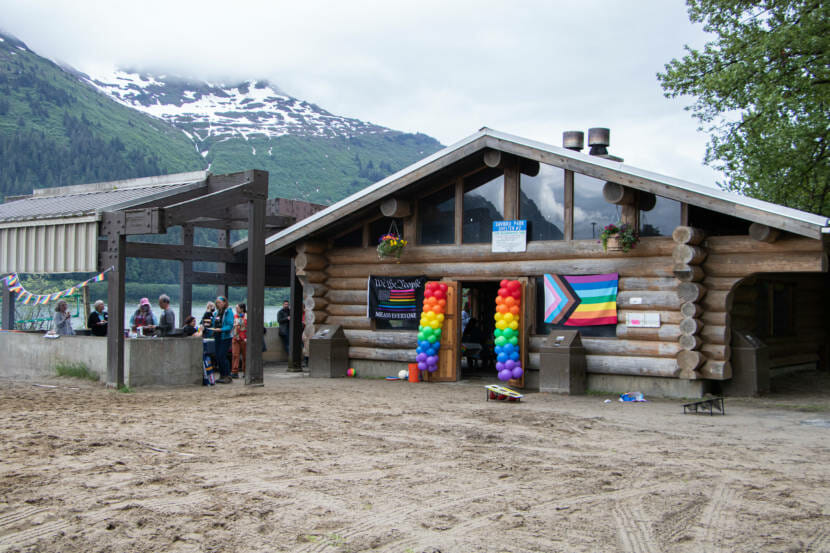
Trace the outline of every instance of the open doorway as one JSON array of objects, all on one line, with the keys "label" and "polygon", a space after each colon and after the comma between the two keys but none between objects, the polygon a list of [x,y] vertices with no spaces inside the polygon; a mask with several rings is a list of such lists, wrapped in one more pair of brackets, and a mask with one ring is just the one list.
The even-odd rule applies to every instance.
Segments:
[{"label": "open doorway", "polygon": [[461,301],[462,311],[461,350],[460,379],[486,379],[496,381],[497,375],[495,367],[494,338],[493,332],[495,327],[495,301],[499,287],[499,281],[465,281],[461,283],[462,295]]}]

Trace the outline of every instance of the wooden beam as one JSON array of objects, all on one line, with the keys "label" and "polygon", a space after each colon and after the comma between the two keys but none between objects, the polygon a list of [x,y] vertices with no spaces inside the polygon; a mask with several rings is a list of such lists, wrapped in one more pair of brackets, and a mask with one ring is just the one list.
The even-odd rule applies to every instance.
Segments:
[{"label": "wooden beam", "polygon": [[568,242],[573,240],[574,222],[574,172],[569,170],[564,170],[564,240]]},{"label": "wooden beam", "polygon": [[393,197],[389,197],[383,201],[380,206],[380,211],[384,217],[393,218],[401,218],[410,216],[412,211],[410,202],[408,201]]},{"label": "wooden beam", "polygon": [[509,156],[504,162],[504,187],[503,191],[504,197],[504,212],[503,216],[505,220],[514,220],[519,219],[519,209],[520,211],[519,201],[520,193],[519,188],[520,175],[519,170],[518,159],[513,156]]},{"label": "wooden beam", "polygon": [[[247,217],[241,218],[230,217],[228,218],[204,217],[193,219],[189,222],[197,227],[207,228],[240,230],[247,229]],[[277,215],[266,215],[265,220],[265,227],[270,230],[278,230],[289,227],[297,221],[294,217]]]},{"label": "wooden beam", "polygon": [[237,262],[239,259],[230,248],[196,246],[184,244],[162,244],[127,241],[126,256],[131,257],[157,259],[200,261],[227,263]]},{"label": "wooden beam", "polygon": [[[226,248],[230,245],[230,231],[226,230],[219,231],[218,242],[218,247],[223,249]],[[216,295],[227,298],[228,294],[228,283],[219,283],[216,289]],[[221,273],[226,272],[226,263],[219,263],[217,266],[217,271]]]},{"label": "wooden beam", "polygon": [[[193,264],[192,260],[182,260],[180,263],[179,273],[180,295],[180,306],[179,321],[183,326],[185,318],[191,314],[192,308],[192,286]],[[182,247],[192,247],[194,239],[194,230],[192,225],[182,225]]]},{"label": "wooden beam", "polygon": [[164,213],[164,222],[167,227],[176,226],[197,218],[213,215],[223,217],[230,213],[228,209],[238,204],[246,202],[250,198],[258,196],[251,188],[250,183],[246,182],[207,194],[200,197],[185,201],[162,208]]},{"label": "wooden beam", "polygon": [[749,228],[749,236],[753,239],[761,242],[772,243],[776,241],[780,235],[780,231],[763,224],[757,223],[752,223]]},{"label": "wooden beam", "polygon": [[614,182],[605,182],[602,192],[605,200],[609,203],[620,205],[629,205],[635,203],[636,191],[633,189]]},{"label": "wooden beam", "polygon": [[463,179],[458,178],[455,182],[454,186],[455,198],[454,223],[454,244],[457,246],[461,245],[463,241],[463,197],[464,193],[463,188]]},{"label": "wooden beam", "polygon": [[502,155],[501,151],[489,149],[483,151],[483,161],[486,166],[491,168],[495,168],[500,166],[502,162]]},{"label": "wooden beam", "polygon": [[[246,385],[260,386],[264,384],[263,373],[262,350],[264,327],[265,245],[265,198],[259,198],[248,201],[249,223],[248,231],[247,282],[248,343],[251,347],[247,347],[245,381]],[[263,179],[262,174],[257,174],[254,178]],[[266,183],[265,187],[267,191],[267,172],[264,177]]]},{"label": "wooden beam", "polygon": [[302,369],[302,356],[303,345],[302,336],[303,330],[302,326],[303,298],[303,288],[301,283],[297,277],[293,257],[290,266],[290,300],[289,306],[290,311],[289,332],[289,353],[288,370],[291,372],[300,372]]},{"label": "wooden beam", "polygon": [[3,281],[2,294],[2,300],[3,304],[2,309],[2,329],[7,330],[13,330],[15,326],[15,308],[16,292],[11,291],[5,281]]},{"label": "wooden beam", "polygon": [[124,352],[125,348],[124,325],[126,254],[125,216],[123,212],[107,212],[103,214],[102,230],[107,239],[107,250],[104,256],[105,265],[115,267],[108,276],[108,301],[109,319],[107,339],[107,369],[106,382],[108,386],[118,388],[124,386]]}]

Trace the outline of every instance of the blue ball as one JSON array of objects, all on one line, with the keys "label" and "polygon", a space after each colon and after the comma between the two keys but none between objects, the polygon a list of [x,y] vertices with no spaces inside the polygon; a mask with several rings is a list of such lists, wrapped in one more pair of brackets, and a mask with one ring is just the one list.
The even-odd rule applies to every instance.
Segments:
[{"label": "blue ball", "polygon": [[503,353],[499,353],[497,357],[497,361],[503,363],[508,360],[508,355]]},{"label": "blue ball", "polygon": [[509,358],[514,361],[518,361],[520,357],[520,353],[516,351],[512,352],[514,353],[509,354]]}]

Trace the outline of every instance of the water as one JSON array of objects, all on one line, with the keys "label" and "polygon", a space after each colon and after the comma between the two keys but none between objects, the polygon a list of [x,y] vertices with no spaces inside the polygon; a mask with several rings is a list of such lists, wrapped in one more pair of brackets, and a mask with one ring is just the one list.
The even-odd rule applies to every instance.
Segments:
[{"label": "water", "polygon": [[[267,323],[277,321],[277,313],[282,308],[282,304],[275,306],[264,306],[264,321]],[[124,321],[125,327],[129,327],[129,320],[138,306],[132,304],[124,309],[125,316]],[[191,314],[200,321],[205,310],[203,304],[194,304]],[[179,316],[179,304],[171,304],[171,308],[176,315],[176,327],[183,327],[183,320]],[[84,328],[84,321],[79,317],[73,317],[72,322],[74,328]],[[156,319],[161,315],[161,309],[157,306],[153,306],[153,312]]]}]

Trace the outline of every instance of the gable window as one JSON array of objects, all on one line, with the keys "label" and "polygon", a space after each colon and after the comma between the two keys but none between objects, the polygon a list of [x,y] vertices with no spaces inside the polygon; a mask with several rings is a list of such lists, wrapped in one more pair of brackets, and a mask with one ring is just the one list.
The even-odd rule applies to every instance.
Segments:
[{"label": "gable window", "polygon": [[454,186],[448,186],[418,201],[418,243],[422,245],[443,244],[454,244],[455,222],[455,197]]},{"label": "gable window", "polygon": [[580,174],[574,173],[574,223],[573,236],[574,240],[587,239],[597,240],[603,228],[608,224],[617,223],[620,219],[620,208],[616,205],[608,203],[603,196],[603,188],[605,181]]},{"label": "gable window", "polygon": [[464,179],[462,241],[466,243],[481,243],[490,242],[492,237],[492,222],[504,219],[504,175],[498,170],[484,170]]},{"label": "gable window", "polygon": [[397,228],[397,233],[401,238],[405,238],[404,233],[404,228],[403,219],[399,218],[392,218],[382,217],[369,223],[369,242],[368,246],[371,248],[377,247],[380,238],[391,230],[395,232]]},{"label": "gable window", "polygon": [[524,174],[520,175],[520,207],[519,218],[527,221],[527,240],[564,240],[564,169],[540,163],[539,173],[533,177]]},{"label": "gable window", "polygon": [[640,223],[640,235],[644,237],[647,236],[670,236],[676,227],[680,225],[681,219],[681,206],[680,202],[656,195],[656,202],[652,209],[647,211],[641,210],[639,215]]}]

